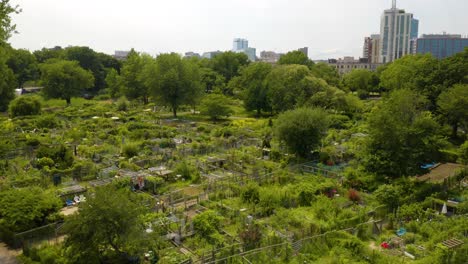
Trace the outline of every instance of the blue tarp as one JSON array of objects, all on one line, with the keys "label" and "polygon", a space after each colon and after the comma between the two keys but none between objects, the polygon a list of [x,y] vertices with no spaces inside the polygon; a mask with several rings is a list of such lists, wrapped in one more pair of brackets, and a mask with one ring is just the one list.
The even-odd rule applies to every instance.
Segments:
[{"label": "blue tarp", "polygon": [[419,167],[422,169],[430,169],[436,165],[436,163],[426,163],[428,164],[424,164]]}]

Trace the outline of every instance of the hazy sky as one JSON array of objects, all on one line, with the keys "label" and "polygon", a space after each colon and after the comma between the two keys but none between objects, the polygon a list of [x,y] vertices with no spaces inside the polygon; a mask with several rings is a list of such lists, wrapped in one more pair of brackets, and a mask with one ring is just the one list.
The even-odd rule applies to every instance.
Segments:
[{"label": "hazy sky", "polygon": [[[112,54],[116,50],[127,50],[131,48],[153,54],[172,51],[180,53],[191,51],[199,52],[231,49],[233,37],[247,38],[251,47],[257,48],[257,55],[263,50],[284,52],[306,46],[309,47],[309,56],[313,59],[324,59],[345,56],[362,56],[363,37],[379,31],[380,17],[384,9],[391,8],[391,0],[131,0],[12,0],[12,4],[19,4],[23,12],[13,17],[19,33],[9,40],[15,48],[23,48],[34,50],[45,47],[77,45],[90,47],[95,50]],[[468,31],[468,0],[398,0],[398,7],[414,14],[420,21],[419,34],[448,32],[466,35]]]}]

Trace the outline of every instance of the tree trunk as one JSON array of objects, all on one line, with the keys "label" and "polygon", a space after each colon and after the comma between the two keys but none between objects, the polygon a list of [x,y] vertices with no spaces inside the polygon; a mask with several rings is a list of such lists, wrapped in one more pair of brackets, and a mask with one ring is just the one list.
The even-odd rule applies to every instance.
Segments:
[{"label": "tree trunk", "polygon": [[455,139],[457,138],[458,124],[459,123],[453,123],[452,126],[452,138]]},{"label": "tree trunk", "polygon": [[177,111],[176,107],[172,107],[173,113],[173,117],[176,118],[177,118]]},{"label": "tree trunk", "polygon": [[258,107],[257,112],[257,117],[259,118],[261,114],[261,111]]},{"label": "tree trunk", "polygon": [[72,105],[71,104],[71,98],[65,98],[67,105],[68,106]]}]

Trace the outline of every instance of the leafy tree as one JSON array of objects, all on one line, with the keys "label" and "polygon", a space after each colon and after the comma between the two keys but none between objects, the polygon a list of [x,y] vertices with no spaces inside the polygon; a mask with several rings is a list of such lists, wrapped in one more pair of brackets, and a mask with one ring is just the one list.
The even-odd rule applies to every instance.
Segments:
[{"label": "leafy tree", "polygon": [[249,64],[249,61],[247,55],[243,53],[237,53],[230,51],[224,52],[217,55],[211,60],[211,65],[212,69],[219,73],[225,78],[226,82],[228,82],[234,77],[239,75],[239,71],[241,67]]},{"label": "leafy tree", "polygon": [[6,110],[10,101],[14,98],[14,91],[15,85],[13,72],[7,67],[7,62],[9,55],[7,48],[7,40],[10,38],[11,34],[15,32],[16,26],[12,22],[10,15],[21,11],[18,6],[11,6],[11,5],[9,0],[2,0],[0,3],[0,111]]},{"label": "leafy tree", "polygon": [[69,47],[65,49],[65,56],[67,60],[78,61],[80,66],[84,69],[90,71],[94,77],[94,81],[93,90],[97,91],[105,87],[105,82],[106,72],[102,63],[100,60],[102,58],[95,51],[88,47],[81,47],[75,46],[73,47]]},{"label": "leafy tree", "polygon": [[15,91],[15,79],[13,71],[7,66],[7,60],[9,55],[6,49],[0,46],[0,111],[4,111],[8,108],[9,103],[15,96],[14,89]]},{"label": "leafy tree", "polygon": [[18,87],[23,88],[25,81],[37,80],[39,77],[39,69],[36,57],[27,50],[23,49],[19,49],[17,50],[13,50],[9,59],[7,63],[10,68],[14,73],[16,80],[18,84]]},{"label": "leafy tree", "polygon": [[122,91],[122,80],[117,71],[118,70],[112,69],[110,69],[106,77],[105,81],[109,90],[110,94],[111,97],[114,98],[118,97]]},{"label": "leafy tree", "polygon": [[265,63],[253,63],[248,66],[242,69],[239,81],[239,84],[243,90],[244,104],[245,108],[249,111],[257,111],[258,117],[261,113],[261,111],[271,111],[271,108],[268,96],[268,88],[266,84],[266,79],[269,74],[272,70],[272,65]]},{"label": "leafy tree", "polygon": [[112,56],[104,53],[97,53],[98,58],[103,67],[108,70],[113,69],[118,71],[119,73],[122,66],[122,62],[118,60]]},{"label": "leafy tree", "polygon": [[136,52],[132,49],[128,55],[127,59],[124,63],[121,70],[121,81],[123,92],[126,97],[130,99],[137,99],[142,98],[144,104],[148,104],[150,92],[148,86],[144,81],[143,72],[144,68],[149,66],[152,62],[152,58],[148,55],[143,56]]},{"label": "leafy tree", "polygon": [[36,156],[38,159],[45,158],[43,157],[49,158],[53,160],[56,167],[60,169],[64,169],[68,168],[72,166],[74,160],[73,155],[71,149],[62,144],[54,146],[47,146],[41,145],[37,151]]},{"label": "leafy tree", "polygon": [[42,84],[44,87],[43,92],[47,97],[65,99],[68,105],[70,105],[72,97],[80,95],[83,90],[92,87],[94,79],[92,74],[79,66],[78,62],[61,60],[47,62],[40,66],[42,74],[41,79]]},{"label": "leafy tree", "polygon": [[216,91],[216,92],[221,91],[222,93],[225,89],[225,80],[223,76],[210,68],[204,67],[205,68],[200,68],[200,79],[201,83],[205,89],[204,89],[206,93],[210,93]]},{"label": "leafy tree", "polygon": [[376,75],[372,72],[368,70],[362,69],[355,69],[349,73],[344,76],[343,81],[345,86],[352,91],[357,91],[361,94],[367,96],[370,92],[374,91],[376,86],[378,85],[378,81],[376,81]]},{"label": "leafy tree", "polygon": [[307,157],[313,149],[318,147],[322,138],[328,127],[328,117],[325,111],[319,108],[300,108],[298,109],[289,111],[280,115],[275,123],[275,127],[276,135],[280,141],[284,142],[289,149],[291,151],[302,157]]},{"label": "leafy tree", "polygon": [[438,125],[434,120],[430,112],[426,111],[428,102],[424,97],[411,90],[398,90],[393,92],[376,108],[372,112],[369,117],[368,122],[369,135],[364,160],[364,164],[369,172],[373,172],[380,176],[389,176],[393,177],[402,176],[411,176],[416,174],[423,163],[434,161],[439,157],[439,148],[441,148],[444,142],[438,133],[439,129]]},{"label": "leafy tree", "polygon": [[399,206],[400,202],[401,193],[398,187],[393,185],[383,184],[385,185],[380,185],[377,190],[373,193],[375,198],[382,204],[387,206],[390,211],[395,210]]},{"label": "leafy tree", "polygon": [[278,64],[282,65],[295,64],[307,66],[308,68],[312,68],[314,65],[313,61],[310,60],[303,52],[299,51],[291,51],[281,56],[278,62]]},{"label": "leafy tree", "polygon": [[456,139],[459,125],[468,125],[468,84],[458,84],[446,91],[439,95],[438,104],[439,108],[444,118],[452,127],[452,137]]},{"label": "leafy tree", "polygon": [[144,75],[145,84],[149,87],[151,87],[156,99],[163,104],[169,105],[172,109],[174,117],[177,117],[177,111],[180,105],[185,104],[193,104],[195,100],[199,97],[202,88],[200,82],[199,66],[195,64],[183,59],[177,54],[173,53],[169,54],[162,54],[157,57],[155,63],[152,64],[145,70]]},{"label": "leafy tree", "polygon": [[31,188],[19,188],[5,190],[0,192],[0,238],[5,239],[12,233],[18,233],[59,220],[57,215],[54,216],[62,206],[61,200],[52,192],[44,191],[36,186]]},{"label": "leafy tree", "polygon": [[9,110],[10,116],[15,117],[20,116],[33,115],[37,115],[40,113],[41,109],[41,104],[38,98],[37,97],[25,96],[21,96],[12,101],[9,106]]},{"label": "leafy tree", "polygon": [[459,151],[459,156],[461,163],[467,165],[468,163],[468,141],[466,141],[460,146]]},{"label": "leafy tree", "polygon": [[149,250],[153,244],[144,230],[143,215],[149,211],[142,206],[137,195],[126,189],[116,189],[114,186],[98,187],[93,195],[88,196],[87,201],[79,205],[79,213],[72,216],[66,221],[64,228],[69,233],[65,241],[66,253],[72,263],[127,263],[136,256],[141,256],[145,252]]},{"label": "leafy tree", "polygon": [[334,68],[325,63],[321,62],[316,64],[311,68],[311,70],[312,74],[316,77],[324,80],[330,85],[338,87],[340,83],[340,76],[336,68]]},{"label": "leafy tree", "polygon": [[54,59],[65,59],[65,51],[59,46],[57,46],[53,48],[42,48],[41,50],[37,50],[33,52],[34,56],[35,56],[38,63],[44,63],[49,60]]},{"label": "leafy tree", "polygon": [[201,103],[201,113],[208,116],[213,120],[217,120],[222,117],[227,117],[233,113],[233,109],[229,106],[230,102],[229,98],[221,94],[211,94],[206,96],[205,97]]},{"label": "leafy tree", "polygon": [[199,233],[202,237],[208,238],[219,231],[221,227],[221,223],[223,218],[216,213],[217,212],[210,210],[208,210],[204,212],[195,216],[193,220],[194,230]]},{"label": "leafy tree", "polygon": [[436,100],[442,90],[440,83],[438,71],[439,67],[439,61],[430,54],[424,55],[409,55],[395,61],[386,67],[387,68],[380,73],[380,84],[381,88],[386,90],[405,89],[410,89],[416,91],[426,97],[431,103],[430,107],[433,109],[436,104]]},{"label": "leafy tree", "polygon": [[22,11],[21,10],[17,4],[17,6],[13,6],[10,4],[10,0],[2,0],[0,3],[0,46],[4,47],[5,42],[10,38],[12,33],[16,32],[16,25],[12,23],[12,21],[10,15],[15,13],[17,14]]},{"label": "leafy tree", "polygon": [[268,98],[273,111],[280,112],[293,109],[296,107],[306,105],[309,99],[316,93],[326,91],[330,86],[322,79],[313,76],[308,68],[302,65],[283,65],[274,68],[267,77],[266,82],[268,93]]},{"label": "leafy tree", "polygon": [[444,59],[440,62],[440,66],[437,70],[439,76],[438,77],[444,87],[451,87],[457,84],[468,84],[468,47],[465,47],[464,51],[456,54],[450,57]]}]

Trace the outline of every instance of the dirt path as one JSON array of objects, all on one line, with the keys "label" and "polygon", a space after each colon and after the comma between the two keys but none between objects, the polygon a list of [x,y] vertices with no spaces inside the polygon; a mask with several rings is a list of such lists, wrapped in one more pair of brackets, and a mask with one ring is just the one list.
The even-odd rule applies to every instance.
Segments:
[{"label": "dirt path", "polygon": [[20,254],[20,253],[21,252],[8,249],[8,248],[4,243],[0,243],[0,263],[3,264],[19,264],[19,263],[16,258],[16,256]]}]

